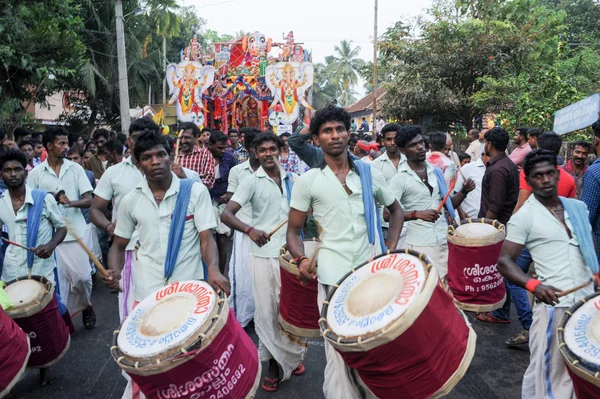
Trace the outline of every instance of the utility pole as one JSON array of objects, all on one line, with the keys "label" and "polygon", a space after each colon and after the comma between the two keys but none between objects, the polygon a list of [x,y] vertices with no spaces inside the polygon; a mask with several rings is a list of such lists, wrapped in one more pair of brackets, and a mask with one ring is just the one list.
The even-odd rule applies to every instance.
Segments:
[{"label": "utility pole", "polygon": [[130,124],[129,103],[127,69],[125,45],[124,27],[123,4],[122,0],[117,0],[115,4],[116,29],[117,47],[118,72],[119,90],[120,115],[121,119],[121,132],[128,135],[128,132]]},{"label": "utility pole", "polygon": [[166,58],[166,34],[167,33],[163,34],[162,42],[163,74],[162,90],[163,98],[163,105],[166,106],[167,99],[166,86],[167,81],[166,80],[167,56]]},{"label": "utility pole", "polygon": [[376,99],[377,79],[377,66],[378,44],[377,28],[378,16],[378,0],[375,0],[374,7],[374,38],[373,71],[373,107],[372,128],[375,135],[376,133],[376,128],[377,106]]}]

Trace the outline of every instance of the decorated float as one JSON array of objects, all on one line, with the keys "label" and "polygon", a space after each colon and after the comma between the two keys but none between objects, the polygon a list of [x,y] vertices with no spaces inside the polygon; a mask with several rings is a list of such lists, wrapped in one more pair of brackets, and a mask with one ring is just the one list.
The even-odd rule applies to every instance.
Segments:
[{"label": "decorated float", "polygon": [[281,42],[276,42],[259,32],[235,38],[228,42],[214,43],[211,49],[203,50],[195,36],[187,48],[182,51],[180,64],[171,64],[167,66],[166,76],[170,91],[168,105],[176,104],[178,122],[192,122],[201,127],[205,126],[225,132],[232,128],[251,127],[266,130],[270,126],[276,128],[278,132],[291,131],[297,122],[308,118],[311,107],[312,86],[314,69],[311,60],[311,54],[295,41],[293,32],[289,32]]}]

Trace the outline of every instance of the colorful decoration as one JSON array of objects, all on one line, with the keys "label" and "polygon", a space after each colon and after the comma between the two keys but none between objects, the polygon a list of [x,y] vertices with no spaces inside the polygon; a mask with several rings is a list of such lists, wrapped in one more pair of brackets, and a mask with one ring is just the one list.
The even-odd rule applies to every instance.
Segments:
[{"label": "colorful decoration", "polygon": [[276,126],[281,124],[290,125],[297,120],[299,113],[299,104],[309,109],[313,109],[307,101],[305,97],[305,92],[312,86],[314,69],[312,63],[286,62],[280,62],[267,68],[267,78],[266,83],[273,95],[274,99],[270,108],[273,109],[279,104],[282,108],[282,112],[275,111],[276,115],[268,118],[271,126]]}]

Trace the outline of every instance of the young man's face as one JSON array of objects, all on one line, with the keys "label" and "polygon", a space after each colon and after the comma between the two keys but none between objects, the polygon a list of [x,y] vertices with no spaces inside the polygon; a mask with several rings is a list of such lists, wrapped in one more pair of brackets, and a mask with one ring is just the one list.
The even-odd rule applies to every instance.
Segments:
[{"label": "young man's face", "polygon": [[426,160],[426,155],[427,151],[423,137],[421,135],[417,135],[411,140],[405,144],[404,148],[401,148],[400,151],[406,156],[407,160],[415,162],[422,162]]},{"label": "young man's face", "polygon": [[347,151],[347,147],[349,136],[349,134],[342,122],[336,121],[328,121],[320,126],[318,134],[318,142],[323,152],[332,156],[337,156]]},{"label": "young man's face", "polygon": [[209,143],[208,148],[209,150],[212,154],[214,158],[221,159],[227,149],[227,141],[217,141],[217,142],[213,144]]},{"label": "young man's face", "polygon": [[541,162],[534,165],[533,169],[530,172],[529,176],[526,176],[526,180],[531,187],[534,194],[541,197],[546,198],[557,195],[557,191],[559,176],[558,168],[550,162]]},{"label": "young man's face", "polygon": [[81,148],[83,148],[85,144],[85,142],[82,136],[79,136],[77,139],[76,144]]},{"label": "young man's face", "polygon": [[28,163],[29,162],[33,159],[34,154],[33,153],[33,147],[29,144],[25,144],[20,146],[20,150],[27,156]]},{"label": "young man's face", "polygon": [[17,188],[23,185],[26,177],[26,172],[24,167],[20,162],[15,160],[7,161],[2,165],[1,176],[2,174],[2,179],[8,188]]},{"label": "young man's face", "polygon": [[84,152],[83,161],[84,163],[88,162],[92,157],[93,155],[90,151],[86,151]]},{"label": "young man's face", "polygon": [[204,133],[203,131],[199,138],[200,143],[204,146],[205,146],[208,144],[210,136],[210,132],[206,131]]},{"label": "young man's face", "polygon": [[171,161],[169,154],[165,148],[157,144],[156,146],[147,151],[142,152],[139,159],[137,161],[137,165],[148,179],[152,181],[161,181],[167,178],[171,171]]},{"label": "young man's face", "polygon": [[33,152],[35,157],[37,158],[41,157],[43,149],[43,145],[41,143],[37,143],[34,145],[34,149]]},{"label": "young man's face", "polygon": [[88,151],[93,155],[95,155],[97,152],[98,148],[95,143],[90,143],[88,146]]},{"label": "young man's face", "polygon": [[105,143],[107,142],[107,138],[103,136],[99,136],[96,140],[97,144],[98,144],[98,148],[103,148]]},{"label": "young man's face", "polygon": [[48,144],[48,154],[56,158],[66,158],[68,149],[68,137],[65,135],[60,135],[55,138],[53,142]]},{"label": "young man's face", "polygon": [[584,165],[587,159],[589,152],[587,148],[582,146],[581,146],[576,145],[574,149],[572,155],[572,160],[575,165],[582,166]]},{"label": "young man's face", "polygon": [[519,146],[523,144],[524,138],[521,136],[520,131],[517,130],[515,133],[514,139],[514,143]]},{"label": "young man's face", "polygon": [[229,137],[229,139],[231,143],[231,147],[235,149],[236,148],[238,147],[239,143],[239,137],[237,132],[230,132]]},{"label": "young man's face", "polygon": [[73,161],[71,162],[77,163],[83,166],[83,160],[81,156],[76,152],[74,152],[67,155],[68,160]]},{"label": "young man's face", "polygon": [[386,151],[392,154],[396,154],[398,152],[398,148],[395,143],[395,137],[397,132],[395,131],[385,132],[383,143],[386,150]]},{"label": "young man's face", "polygon": [[265,141],[256,147],[256,154],[262,167],[267,170],[271,170],[277,167],[277,161],[280,153],[279,148],[274,141]]},{"label": "young man's face", "polygon": [[532,149],[537,149],[538,147],[538,137],[533,136],[529,136],[527,140],[528,143]]},{"label": "young man's face", "polygon": [[288,136],[286,135],[281,136],[280,138],[282,141],[284,145],[284,148],[288,149]]}]

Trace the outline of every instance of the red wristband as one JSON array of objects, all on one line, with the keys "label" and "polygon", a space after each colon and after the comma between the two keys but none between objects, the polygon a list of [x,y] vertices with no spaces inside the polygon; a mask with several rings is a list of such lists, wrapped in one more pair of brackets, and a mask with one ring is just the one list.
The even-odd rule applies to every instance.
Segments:
[{"label": "red wristband", "polygon": [[410,215],[410,220],[415,220],[416,218],[416,211],[412,211]]},{"label": "red wristband", "polygon": [[246,231],[245,233],[248,234],[253,230],[254,230],[254,227],[250,226]]},{"label": "red wristband", "polygon": [[535,288],[541,284],[541,283],[539,280],[535,279],[530,279],[526,284],[525,286],[526,290],[532,293],[534,292]]}]

